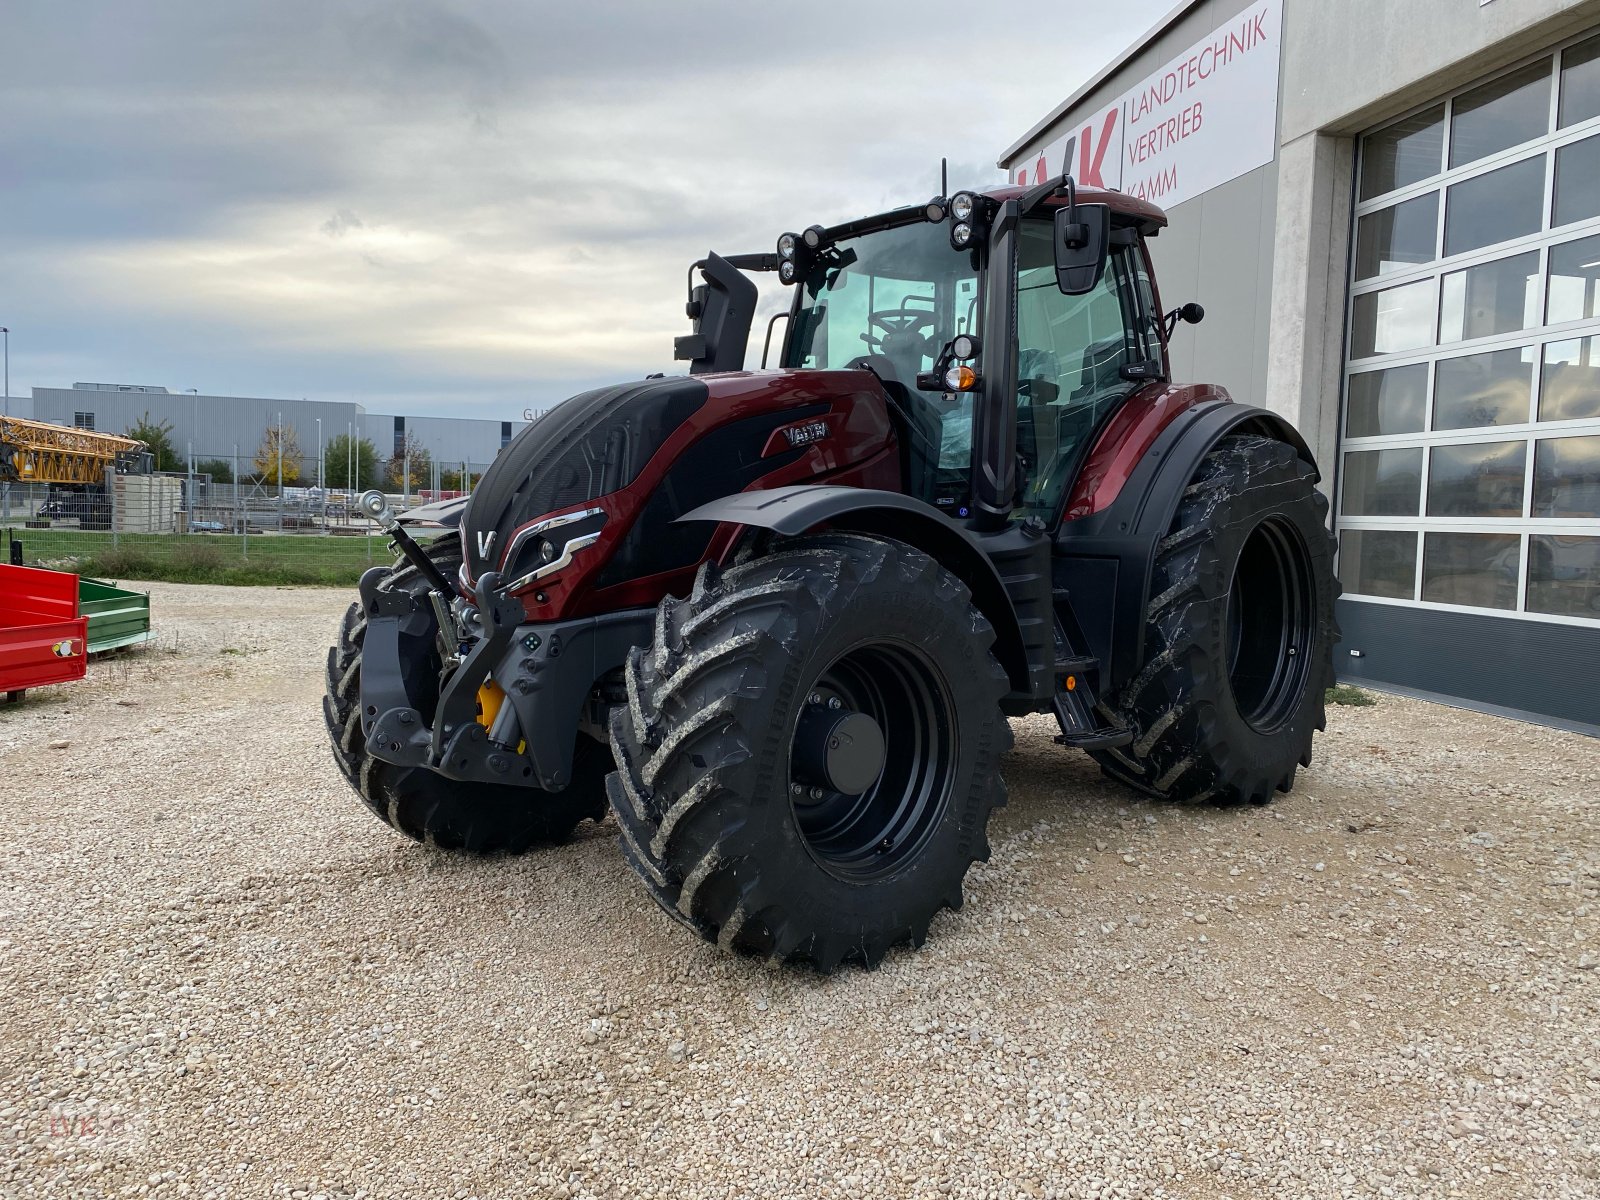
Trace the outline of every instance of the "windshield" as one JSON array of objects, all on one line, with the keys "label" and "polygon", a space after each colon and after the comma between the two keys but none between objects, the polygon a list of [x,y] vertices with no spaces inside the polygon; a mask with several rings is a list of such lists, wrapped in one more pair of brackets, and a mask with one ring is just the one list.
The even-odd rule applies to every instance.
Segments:
[{"label": "windshield", "polygon": [[959,332],[976,332],[978,278],[973,254],[952,250],[945,225],[917,222],[838,242],[837,249],[845,264],[819,264],[803,282],[803,291],[784,366],[807,368],[841,368],[864,355],[882,356],[902,384],[914,389],[917,373],[929,371],[941,347]]},{"label": "windshield", "polygon": [[971,454],[972,396],[917,391],[916,375],[931,371],[941,348],[958,333],[978,333],[980,324],[977,254],[952,249],[947,225],[919,221],[838,242],[839,259],[816,266],[805,280],[783,365],[792,368],[842,368],[869,357],[871,369],[892,386],[908,418],[915,423],[911,489],[930,501],[948,506],[958,503]]}]

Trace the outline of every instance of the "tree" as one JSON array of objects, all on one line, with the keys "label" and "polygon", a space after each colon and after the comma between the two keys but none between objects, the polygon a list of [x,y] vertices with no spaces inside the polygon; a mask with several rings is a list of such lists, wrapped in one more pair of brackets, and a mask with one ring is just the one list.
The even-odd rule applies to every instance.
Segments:
[{"label": "tree", "polygon": [[155,422],[147,409],[142,417],[125,431],[125,436],[143,442],[153,459],[153,469],[157,471],[175,471],[184,469],[183,460],[170,440],[174,426],[168,421]]},{"label": "tree", "polygon": [[471,491],[474,484],[481,479],[482,471],[476,472],[468,470],[464,476],[462,470],[458,467],[441,469],[440,476],[440,489],[447,491]]},{"label": "tree", "polygon": [[232,464],[228,460],[222,459],[209,459],[200,461],[195,464],[195,470],[197,474],[209,474],[213,483],[231,484],[233,480]]},{"label": "tree", "polygon": [[253,461],[258,480],[269,487],[281,482],[286,485],[296,484],[300,476],[302,457],[294,427],[273,424],[266,429]]},{"label": "tree", "polygon": [[[336,435],[326,443],[324,451],[324,475],[328,487],[344,490],[364,490],[376,486],[379,477],[377,453],[372,442],[364,438],[354,438],[349,435]],[[352,473],[352,461],[356,467]]]},{"label": "tree", "polygon": [[424,487],[431,475],[431,455],[412,431],[405,434],[404,447],[390,459],[387,474],[389,484],[396,491],[407,490],[406,483],[407,466],[409,462],[409,491]]}]

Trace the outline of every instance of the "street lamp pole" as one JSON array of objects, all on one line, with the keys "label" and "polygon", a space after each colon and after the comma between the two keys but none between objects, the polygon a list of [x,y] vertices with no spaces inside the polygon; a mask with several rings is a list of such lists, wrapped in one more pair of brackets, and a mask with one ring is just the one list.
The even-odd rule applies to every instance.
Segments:
[{"label": "street lamp pole", "polygon": [[317,435],[317,486],[319,498],[319,508],[321,513],[324,532],[326,532],[326,492],[324,482],[322,419],[316,417]]}]

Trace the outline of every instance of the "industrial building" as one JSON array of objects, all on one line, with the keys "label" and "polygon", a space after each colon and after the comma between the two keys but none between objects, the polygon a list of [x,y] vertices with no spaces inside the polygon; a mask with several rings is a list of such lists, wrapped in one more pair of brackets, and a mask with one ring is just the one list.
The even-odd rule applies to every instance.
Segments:
[{"label": "industrial building", "polygon": [[1172,344],[1176,378],[1224,384],[1237,399],[1283,412],[1306,434],[1322,467],[1340,545],[1339,675],[1351,681],[1600,732],[1600,177],[1600,2],[1584,0],[1189,0],[1017,139],[999,159],[1013,181],[1032,183],[1068,167],[1081,183],[1119,188],[1161,204],[1172,221],[1152,246],[1167,309],[1194,300],[1207,309],[1203,325],[1181,327]]},{"label": "industrial building", "polygon": [[381,462],[402,454],[408,436],[444,470],[457,469],[464,463],[474,472],[483,470],[514,435],[518,423],[471,418],[370,413],[354,402],[224,396],[172,391],[157,385],[77,383],[71,388],[32,388],[30,411],[17,413],[37,420],[112,433],[123,433],[148,413],[151,420],[172,425],[171,442],[182,455],[192,451],[195,461],[237,458],[246,472],[269,430],[281,425],[293,432],[302,458],[301,483],[315,483],[319,444],[347,435],[370,440]]}]

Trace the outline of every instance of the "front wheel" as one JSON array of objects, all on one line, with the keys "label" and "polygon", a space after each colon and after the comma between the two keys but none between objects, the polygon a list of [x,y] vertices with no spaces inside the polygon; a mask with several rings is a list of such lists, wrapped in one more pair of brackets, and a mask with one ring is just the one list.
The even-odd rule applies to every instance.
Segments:
[{"label": "front wheel", "polygon": [[967,867],[988,855],[986,822],[1005,797],[997,763],[1012,741],[1000,704],[1008,679],[990,651],[995,636],[961,582],[923,553],[896,542],[842,533],[788,541],[775,552],[725,571],[704,566],[688,601],[664,600],[651,647],[634,651],[626,667],[627,704],[614,714],[610,731],[617,770],[607,785],[625,856],[669,915],[722,946],[830,970],[846,959],[873,966],[898,942],[922,943],[938,910],[959,907]]},{"label": "front wheel", "polygon": [[1338,635],[1333,606],[1339,590],[1332,566],[1333,542],[1327,527],[1328,501],[1315,489],[1312,468],[1287,444],[1254,435],[1222,438],[1189,482],[1169,532],[1158,545],[1146,618],[1144,663],[1108,708],[1113,722],[1132,727],[1136,737],[1129,746],[1093,752],[1108,774],[1165,799],[1262,804],[1291,788],[1298,766],[1310,766],[1314,732],[1325,727],[1324,690],[1333,683],[1332,652]]}]

